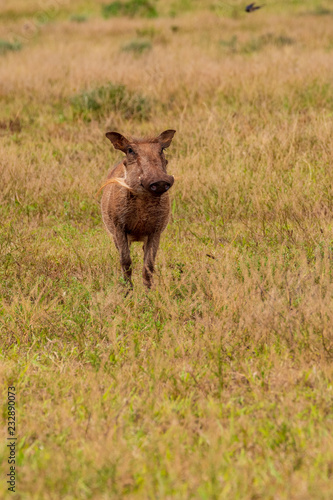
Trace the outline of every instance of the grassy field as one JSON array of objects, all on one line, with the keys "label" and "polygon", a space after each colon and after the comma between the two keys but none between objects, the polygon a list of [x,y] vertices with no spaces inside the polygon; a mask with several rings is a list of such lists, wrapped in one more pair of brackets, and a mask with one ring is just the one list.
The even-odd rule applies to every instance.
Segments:
[{"label": "grassy field", "polygon": [[[249,15],[243,11],[247,2],[129,0],[106,7],[107,1],[70,0],[38,1],[17,0],[0,6],[0,132],[1,148],[0,313],[1,459],[0,498],[22,499],[129,499],[328,500],[333,498],[333,232],[333,4],[329,1],[266,1],[263,8]],[[142,244],[132,246],[134,291],[124,294],[118,254],[102,225],[97,192],[111,166],[123,155],[112,148],[104,133],[114,129],[126,135],[155,135],[169,128],[178,130],[167,154],[170,172],[177,179],[171,191],[173,214],[158,251],[154,289],[148,292],[142,287]],[[8,491],[7,386],[16,386],[16,493]]]}]

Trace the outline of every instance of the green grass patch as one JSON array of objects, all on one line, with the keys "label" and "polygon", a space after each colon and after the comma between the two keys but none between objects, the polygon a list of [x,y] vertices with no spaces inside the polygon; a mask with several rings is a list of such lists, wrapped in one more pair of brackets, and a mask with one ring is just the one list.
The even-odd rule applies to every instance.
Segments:
[{"label": "green grass patch", "polygon": [[16,52],[22,49],[22,44],[19,42],[10,42],[6,40],[2,39],[0,39],[0,55],[3,55],[7,53],[8,52]]},{"label": "green grass patch", "polygon": [[333,10],[323,6],[324,5],[318,5],[314,10],[310,12],[312,14],[318,16],[329,16],[333,15]]},{"label": "green grass patch", "polygon": [[87,21],[88,19],[89,18],[85,15],[81,14],[72,14],[70,17],[70,21],[78,23],[83,23]]},{"label": "green grass patch", "polygon": [[154,18],[158,17],[158,13],[156,8],[153,2],[145,0],[130,0],[126,2],[119,1],[115,1],[105,5],[102,8],[102,13],[103,17],[107,19],[111,17],[119,16],[138,17]]},{"label": "green grass patch", "polygon": [[161,35],[161,30],[160,30],[153,26],[146,26],[148,27],[138,28],[136,31],[138,37],[147,38],[151,39],[152,40],[157,37]]},{"label": "green grass patch", "polygon": [[96,117],[105,115],[109,113],[119,113],[125,118],[131,118],[140,120],[144,120],[149,118],[151,110],[151,104],[149,99],[143,95],[132,92],[127,89],[125,85],[117,85],[110,83],[106,85],[87,91],[83,91],[70,99],[71,107],[75,116],[81,117],[86,120]]},{"label": "green grass patch", "polygon": [[121,50],[124,52],[132,52],[136,54],[141,54],[150,50],[151,50],[152,46],[151,42],[146,40],[134,40],[123,46]]},{"label": "green grass patch", "polygon": [[236,35],[232,35],[229,39],[223,39],[219,41],[219,46],[229,53],[250,54],[256,52],[261,51],[268,47],[274,47],[282,48],[282,47],[294,45],[297,41],[293,38],[282,34],[280,35],[276,35],[271,33],[267,33],[258,37],[254,37],[249,40],[245,43],[241,43],[238,39]]}]

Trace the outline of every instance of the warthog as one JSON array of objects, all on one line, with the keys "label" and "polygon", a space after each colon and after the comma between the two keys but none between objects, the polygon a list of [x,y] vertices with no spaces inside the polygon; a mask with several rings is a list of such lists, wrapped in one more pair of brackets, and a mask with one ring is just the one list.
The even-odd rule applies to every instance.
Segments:
[{"label": "warthog", "polygon": [[103,186],[104,190],[101,203],[102,217],[107,230],[111,233],[120,255],[120,260],[124,276],[131,286],[132,263],[130,255],[130,244],[134,241],[142,241],[144,253],[143,282],[149,289],[152,284],[152,275],[154,271],[154,263],[162,231],[166,228],[170,213],[170,202],[168,192],[174,182],[174,177],[167,174],[166,168],[168,163],[164,154],[164,150],[169,147],[175,132],[174,130],[166,130],[157,137],[149,139],[137,139],[129,140],[117,132],[109,132],[105,135],[112,143],[115,149],[119,149],[127,156],[111,170]]}]

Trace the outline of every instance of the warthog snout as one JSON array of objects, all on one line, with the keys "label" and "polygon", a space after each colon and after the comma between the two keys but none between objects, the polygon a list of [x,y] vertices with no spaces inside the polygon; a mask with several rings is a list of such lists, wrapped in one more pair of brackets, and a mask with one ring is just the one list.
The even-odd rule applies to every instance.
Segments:
[{"label": "warthog snout", "polygon": [[167,130],[157,137],[146,139],[135,139],[129,140],[117,132],[108,132],[106,135],[116,149],[120,150],[126,155],[121,163],[112,169],[104,186],[102,201],[102,211],[103,219],[107,229],[112,235],[120,255],[120,259],[125,278],[131,283],[132,265],[129,248],[132,241],[142,241],[144,252],[143,280],[146,287],[151,287],[155,259],[161,234],[168,222],[170,211],[170,203],[168,191],[174,185],[174,177],[167,174],[167,161],[164,151],[170,146],[175,130]]},{"label": "warthog snout", "polygon": [[151,183],[148,187],[148,191],[155,196],[160,196],[170,189],[172,186],[174,182],[174,180],[173,176],[167,176],[165,179],[156,181]]}]

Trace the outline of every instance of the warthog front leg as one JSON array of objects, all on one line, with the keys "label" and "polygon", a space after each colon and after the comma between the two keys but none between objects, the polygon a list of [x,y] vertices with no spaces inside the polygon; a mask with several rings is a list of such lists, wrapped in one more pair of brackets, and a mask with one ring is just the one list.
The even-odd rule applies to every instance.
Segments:
[{"label": "warthog front leg", "polygon": [[114,234],[114,241],[119,253],[120,257],[120,261],[123,273],[124,279],[129,282],[130,285],[133,286],[131,281],[132,269],[132,263],[130,255],[130,251],[127,236],[124,232],[118,230],[115,236]]},{"label": "warthog front leg", "polygon": [[154,270],[154,264],[157,252],[159,245],[160,238],[160,234],[153,234],[148,237],[146,244],[145,243],[143,248],[144,252],[143,281],[144,285],[150,288],[152,284],[152,277]]}]

